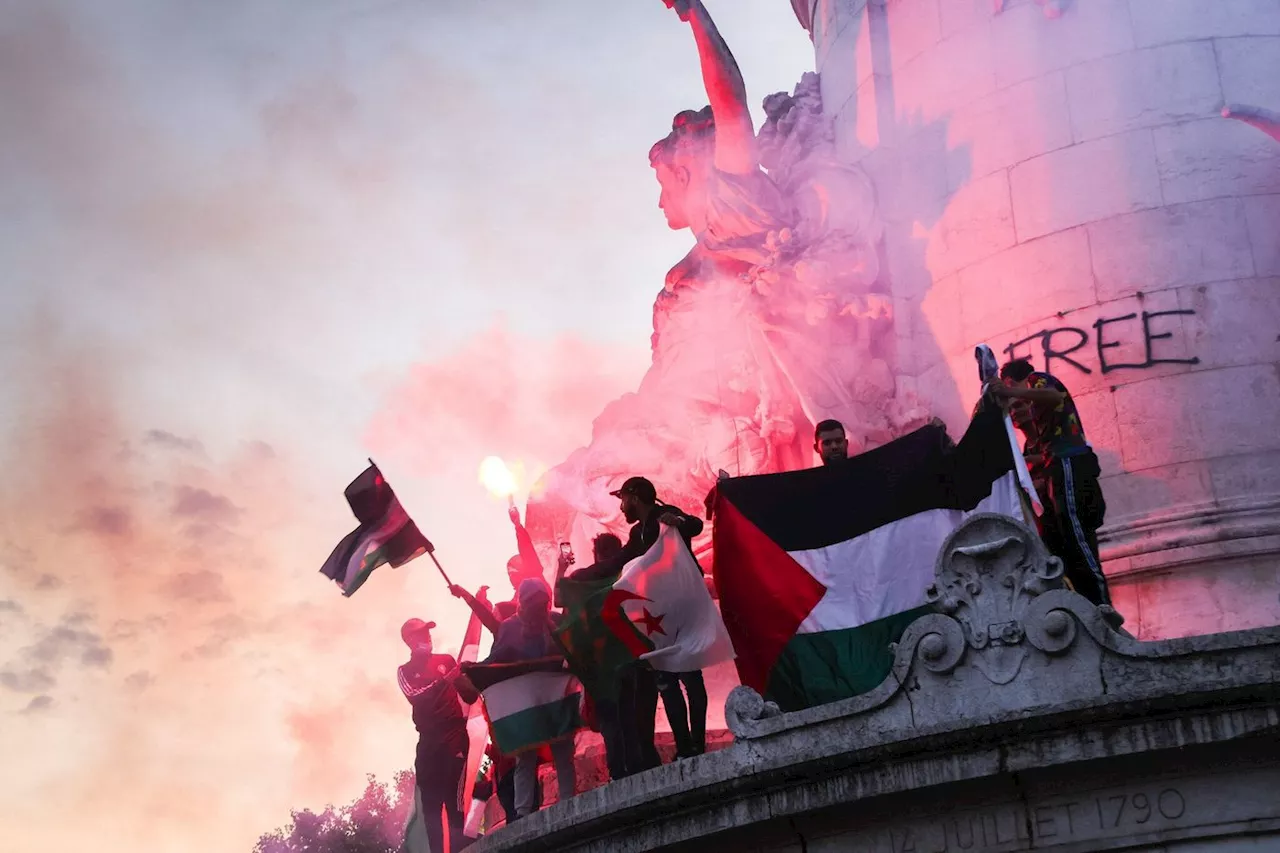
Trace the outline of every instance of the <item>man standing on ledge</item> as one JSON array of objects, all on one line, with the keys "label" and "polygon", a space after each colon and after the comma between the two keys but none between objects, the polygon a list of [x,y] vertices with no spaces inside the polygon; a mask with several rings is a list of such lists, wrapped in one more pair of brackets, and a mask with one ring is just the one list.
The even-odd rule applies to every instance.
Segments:
[{"label": "man standing on ledge", "polygon": [[1045,506],[1042,522],[1042,536],[1049,551],[1063,560],[1066,576],[1075,590],[1098,606],[1111,606],[1111,598],[1098,553],[1097,531],[1104,521],[1106,506],[1098,479],[1101,473],[1098,459],[1086,439],[1076,406],[1064,384],[1047,373],[1035,371],[1027,358],[1007,362],[1000,370],[1000,382],[990,384],[990,393],[999,400],[1008,401],[1013,421],[1027,438],[1025,450],[1030,469],[1041,472],[1045,487],[1041,496]]},{"label": "man standing on ledge", "polygon": [[445,830],[442,821],[442,806],[447,818],[450,850],[459,851],[470,843],[463,833],[463,818],[459,808],[459,787],[469,743],[462,700],[455,684],[459,676],[459,670],[453,656],[433,654],[431,631],[435,623],[410,618],[401,628],[402,639],[410,649],[410,660],[398,668],[398,683],[412,707],[412,718],[419,735],[414,768],[422,813],[430,850],[448,853],[444,845]]},{"label": "man standing on ledge", "polygon": [[814,449],[820,457],[824,465],[831,465],[840,463],[848,458],[848,442],[845,430],[841,422],[833,419],[820,421],[815,428]]},{"label": "man standing on ledge", "polygon": [[[658,502],[653,483],[644,477],[631,477],[617,490],[610,493],[620,499],[620,508],[627,521],[632,524],[628,540],[617,560],[619,570],[627,562],[643,555],[657,542],[663,525],[678,529],[692,555],[692,538],[702,532],[703,521],[675,507]],[[676,673],[657,672],[656,679],[676,744],[678,757],[691,757],[705,752],[705,734],[708,699],[701,671]],[[653,713],[648,712],[644,696],[637,695],[637,715],[648,714],[647,730],[641,732],[641,743],[645,743],[645,736],[652,740]],[[687,703],[681,688],[682,683],[687,693]]]}]

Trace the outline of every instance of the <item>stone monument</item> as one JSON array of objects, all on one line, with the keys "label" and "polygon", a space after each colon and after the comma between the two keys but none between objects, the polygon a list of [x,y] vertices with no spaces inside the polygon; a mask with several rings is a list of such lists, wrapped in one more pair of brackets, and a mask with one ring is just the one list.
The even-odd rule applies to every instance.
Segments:
[{"label": "stone monument", "polygon": [[[756,135],[739,67],[700,0],[670,0],[696,42],[710,106],[677,114],[671,132],[648,152],[661,190],[659,203],[671,228],[691,231],[696,244],[670,271],[653,307],[652,364],[636,392],[611,403],[595,421],[591,443],[549,472],[528,508],[529,530],[539,542],[571,541],[579,553],[589,553],[589,538],[606,529],[625,529],[611,492],[627,477],[639,473],[656,482],[660,499],[697,512],[722,470],[736,477],[811,466],[813,425],[832,417],[846,423],[853,452],[879,444],[928,420],[925,411],[895,385],[892,301],[880,277],[881,226],[871,183],[861,169],[837,157],[834,132],[816,75],[806,74],[792,94],[777,93],[764,100],[767,121]],[[709,537],[698,549],[706,566]]]},{"label": "stone monument", "polygon": [[973,402],[971,351],[984,341],[1003,356],[1028,355],[1070,387],[1103,468],[1108,517],[1100,540],[1117,607],[1140,637],[1171,637],[1280,622],[1280,372],[1280,30],[1280,2],[1258,0],[791,0],[798,17],[813,37],[821,98],[841,163],[861,168],[874,185],[886,252],[878,285],[892,296],[897,353],[889,356],[899,393],[912,391],[957,430]]},{"label": "stone monument", "polygon": [[1025,850],[1260,851],[1280,848],[1280,628],[1143,643],[1113,628],[1100,610],[1062,585],[1062,568],[1033,531],[1007,517],[983,514],[970,518],[945,541],[936,561],[931,613],[911,624],[896,647],[893,672],[875,691],[850,699],[784,715],[745,686],[734,690],[725,712],[736,742],[725,748],[614,782],[545,809],[476,842],[473,853],[505,851],[758,853],[1003,851]]}]

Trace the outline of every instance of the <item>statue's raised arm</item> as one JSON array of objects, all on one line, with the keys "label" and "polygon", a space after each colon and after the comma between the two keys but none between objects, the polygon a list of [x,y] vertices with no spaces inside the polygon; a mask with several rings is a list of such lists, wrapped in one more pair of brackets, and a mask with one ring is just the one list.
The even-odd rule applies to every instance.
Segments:
[{"label": "statue's raised arm", "polygon": [[758,168],[755,134],[746,96],[745,85],[737,63],[701,0],[663,0],[668,7],[675,9],[681,20],[690,24],[697,45],[704,84],[714,116],[716,130],[715,137],[714,163],[718,170],[733,174],[748,174]]}]

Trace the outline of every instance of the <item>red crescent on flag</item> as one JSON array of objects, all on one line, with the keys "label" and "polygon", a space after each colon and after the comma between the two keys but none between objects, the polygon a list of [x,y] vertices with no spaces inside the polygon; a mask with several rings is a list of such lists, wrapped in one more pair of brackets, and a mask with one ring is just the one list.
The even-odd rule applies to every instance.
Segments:
[{"label": "red crescent on flag", "polygon": [[628,591],[615,589],[606,596],[601,616],[604,623],[636,658],[653,650],[653,646],[644,639],[631,621],[626,616],[622,609],[622,604],[627,601],[652,601],[647,598]]}]

